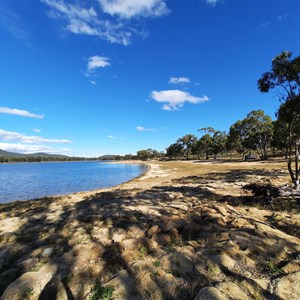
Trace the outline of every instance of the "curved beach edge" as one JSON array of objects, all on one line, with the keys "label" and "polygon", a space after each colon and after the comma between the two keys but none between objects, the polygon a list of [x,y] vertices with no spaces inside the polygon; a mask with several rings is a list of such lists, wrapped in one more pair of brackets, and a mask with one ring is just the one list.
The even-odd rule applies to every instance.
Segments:
[{"label": "curved beach edge", "polygon": [[1,203],[0,202],[0,207],[2,206],[11,205],[15,206],[19,203],[23,204],[25,202],[37,201],[50,200],[60,200],[63,198],[69,198],[73,196],[77,196],[81,195],[82,197],[87,196],[91,196],[94,192],[94,194],[98,193],[102,191],[108,191],[112,189],[120,188],[124,185],[129,184],[127,183],[132,183],[146,175],[147,173],[151,171],[151,164],[147,162],[141,161],[123,161],[121,162],[115,161],[111,162],[106,162],[109,164],[123,164],[132,165],[130,164],[142,165],[146,166],[146,170],[139,175],[133,178],[119,184],[101,188],[88,190],[69,193],[57,195],[46,195],[41,197],[29,199],[15,200],[9,202]]}]

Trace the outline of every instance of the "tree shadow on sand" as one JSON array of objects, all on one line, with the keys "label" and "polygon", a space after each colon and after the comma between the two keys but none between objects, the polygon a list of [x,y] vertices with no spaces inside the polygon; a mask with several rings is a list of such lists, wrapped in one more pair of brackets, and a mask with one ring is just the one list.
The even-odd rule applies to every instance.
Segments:
[{"label": "tree shadow on sand", "polygon": [[[275,265],[288,263],[299,251],[299,244],[288,236],[280,233],[270,225],[242,215],[231,206],[220,201],[224,198],[203,187],[188,186],[190,177],[181,179],[179,187],[170,185],[143,190],[129,190],[121,189],[111,192],[101,192],[77,202],[59,204],[60,199],[43,199],[0,206],[0,213],[6,218],[20,223],[18,229],[11,233],[1,234],[0,247],[1,268],[0,273],[0,295],[4,293],[1,299],[5,299],[14,293],[24,299],[34,297],[41,299],[100,299],[111,292],[114,299],[195,299],[201,289],[205,287],[215,287],[225,294],[230,282],[235,285],[236,290],[250,298],[259,296],[268,299],[281,299],[273,293],[261,281],[269,282],[284,275],[270,272],[266,265],[266,259]],[[202,177],[195,179],[201,181]]]}]

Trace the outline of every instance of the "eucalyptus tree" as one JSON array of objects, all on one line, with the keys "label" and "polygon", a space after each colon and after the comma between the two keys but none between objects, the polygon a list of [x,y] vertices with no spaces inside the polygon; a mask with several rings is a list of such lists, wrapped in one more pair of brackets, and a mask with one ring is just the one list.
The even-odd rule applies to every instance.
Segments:
[{"label": "eucalyptus tree", "polygon": [[200,160],[200,156],[204,153],[203,146],[199,138],[197,141],[197,142],[192,145],[191,149],[191,153],[194,155],[196,155],[198,160]]},{"label": "eucalyptus tree", "polygon": [[281,104],[277,113],[279,120],[287,125],[288,143],[288,160],[287,164],[289,173],[295,189],[299,189],[299,175],[300,171],[299,162],[300,132],[299,128],[300,114],[300,55],[293,59],[292,58],[292,53],[288,51],[283,51],[272,60],[271,70],[264,73],[258,81],[258,88],[262,93],[266,93],[273,89],[277,92]]},{"label": "eucalyptus tree", "polygon": [[197,137],[191,134],[188,134],[178,139],[177,142],[179,144],[181,144],[187,160],[189,159],[189,155],[193,146],[197,141]]},{"label": "eucalyptus tree", "polygon": [[227,137],[226,132],[221,132],[223,131],[216,130],[212,127],[203,127],[205,128],[200,128],[198,131],[205,133],[199,140],[197,147],[198,151],[203,152],[204,152],[206,160],[207,159],[209,159],[209,155],[212,154],[216,155],[225,152],[226,148],[226,143]]},{"label": "eucalyptus tree", "polygon": [[267,159],[267,149],[270,144],[273,133],[273,127],[271,117],[266,115],[263,110],[256,110],[249,113],[245,121],[247,127],[248,133],[248,147],[252,146],[258,148],[260,152],[260,159]]},{"label": "eucalyptus tree", "polygon": [[147,160],[151,157],[151,153],[147,150],[141,150],[137,151],[137,159],[143,160]]},{"label": "eucalyptus tree", "polygon": [[289,140],[289,134],[288,125],[280,119],[276,119],[278,120],[273,121],[273,136],[271,142],[271,146],[275,149],[276,149],[280,150],[287,160],[288,156],[288,152],[289,146],[288,148]]},{"label": "eucalyptus tree", "polygon": [[270,117],[264,114],[264,111],[260,110],[256,110],[250,112],[244,120],[239,120],[230,127],[228,138],[228,143],[230,147],[234,149],[238,152],[243,154],[248,151],[254,151],[259,150],[261,159],[267,159],[267,148],[270,144],[273,131],[272,121]]},{"label": "eucalyptus tree", "polygon": [[208,134],[203,135],[199,140],[199,146],[202,150],[205,155],[205,159],[207,160],[209,159],[209,155],[212,154],[213,144],[213,139],[211,135],[207,133]]},{"label": "eucalyptus tree", "polygon": [[245,126],[243,121],[239,120],[234,123],[234,124],[230,126],[227,143],[227,149],[234,150],[235,150],[239,153],[245,153],[247,147],[247,143],[245,142],[246,136],[246,131]]},{"label": "eucalyptus tree", "polygon": [[175,158],[181,155],[182,155],[183,151],[183,148],[182,144],[176,143],[174,143],[172,144],[166,148],[166,156],[170,158],[171,159]]},{"label": "eucalyptus tree", "polygon": [[218,131],[215,131],[212,137],[213,141],[212,148],[212,153],[215,155],[221,154],[225,152],[226,151],[227,135],[225,131],[221,132],[223,131],[216,130]]}]

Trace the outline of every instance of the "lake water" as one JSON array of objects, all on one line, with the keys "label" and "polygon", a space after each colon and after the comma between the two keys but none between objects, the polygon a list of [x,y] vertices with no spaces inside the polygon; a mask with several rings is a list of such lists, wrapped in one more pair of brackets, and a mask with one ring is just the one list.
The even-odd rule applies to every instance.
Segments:
[{"label": "lake water", "polygon": [[140,175],[146,171],[147,166],[139,164],[110,164],[105,162],[93,161],[87,162],[62,162],[30,163],[0,164],[0,203],[5,203],[17,200],[25,200],[38,198],[46,196],[57,195],[61,195],[75,192],[84,191],[114,186],[120,184]]}]

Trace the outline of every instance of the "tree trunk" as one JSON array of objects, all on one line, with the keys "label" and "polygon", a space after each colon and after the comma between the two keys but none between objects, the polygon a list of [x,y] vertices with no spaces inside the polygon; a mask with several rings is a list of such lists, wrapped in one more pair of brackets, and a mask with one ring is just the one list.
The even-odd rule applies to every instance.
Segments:
[{"label": "tree trunk", "polygon": [[300,172],[299,167],[299,141],[296,141],[295,150],[295,177],[294,188],[298,190],[299,188],[299,170]]}]

